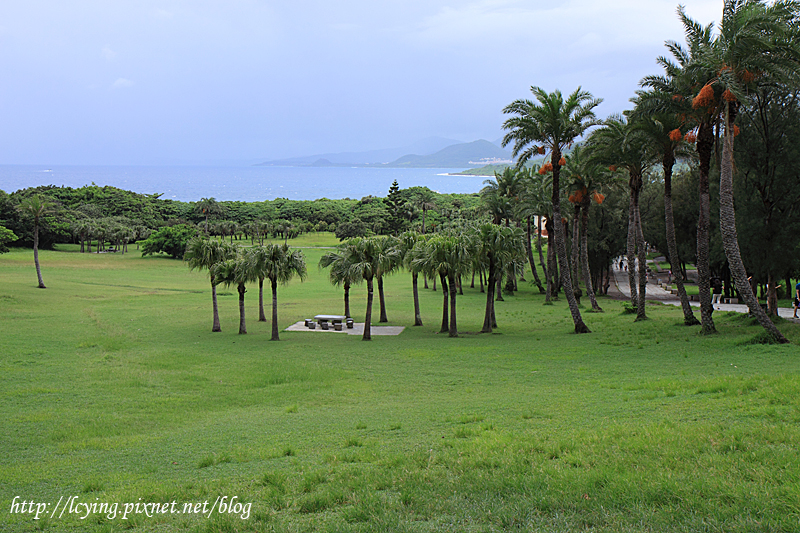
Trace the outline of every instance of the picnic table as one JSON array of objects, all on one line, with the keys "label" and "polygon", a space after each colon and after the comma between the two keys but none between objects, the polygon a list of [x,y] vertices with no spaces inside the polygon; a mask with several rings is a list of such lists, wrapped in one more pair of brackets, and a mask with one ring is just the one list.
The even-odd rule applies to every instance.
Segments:
[{"label": "picnic table", "polygon": [[342,323],[347,321],[347,317],[343,315],[325,315],[321,314],[314,317],[314,320],[317,321],[322,329],[328,329],[328,323],[329,321],[338,332],[342,329]]}]

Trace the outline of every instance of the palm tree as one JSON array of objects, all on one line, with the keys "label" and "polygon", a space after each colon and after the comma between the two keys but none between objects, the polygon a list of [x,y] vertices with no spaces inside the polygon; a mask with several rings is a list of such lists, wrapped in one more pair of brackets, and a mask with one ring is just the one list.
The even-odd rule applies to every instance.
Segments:
[{"label": "palm tree", "polygon": [[[536,242],[539,263],[543,270],[546,288],[546,303],[550,302],[553,287],[544,258],[542,248],[542,220],[550,215],[551,203],[548,198],[551,196],[550,181],[539,175],[539,165],[534,165],[528,173],[528,178],[523,180],[523,186],[520,192],[520,215],[527,218],[530,226],[530,216],[536,216],[537,237]],[[531,263],[532,271],[536,272],[535,266]],[[538,284],[538,275],[534,274]]]},{"label": "palm tree", "polygon": [[[456,314],[456,278],[465,272],[470,264],[470,259],[466,239],[453,235],[438,234],[426,241],[421,251],[414,260],[414,268],[425,271],[432,276],[439,275],[444,295],[442,333],[447,331],[450,337],[458,337]],[[448,295],[450,309],[448,322]]]},{"label": "palm tree", "polygon": [[388,322],[386,310],[383,280],[384,276],[393,273],[401,264],[400,254],[397,248],[397,239],[391,236],[375,237],[378,246],[377,267],[375,274],[377,282],[379,296],[380,314],[379,322],[382,323]]},{"label": "palm tree", "polygon": [[210,198],[203,198],[195,204],[195,211],[204,215],[205,221],[205,233],[208,234],[208,221],[211,214],[224,214],[224,208],[212,197]]},{"label": "palm tree", "polygon": [[35,267],[38,279],[38,288],[46,288],[42,278],[38,255],[39,233],[39,228],[42,217],[54,212],[55,208],[55,203],[45,200],[39,196],[35,195],[23,200],[18,207],[19,211],[32,217],[34,226],[33,237],[33,247]]},{"label": "palm tree", "polygon": [[239,296],[239,311],[240,317],[239,334],[246,334],[245,309],[244,300],[245,302],[246,283],[257,279],[256,273],[251,269],[247,260],[240,253],[234,258],[227,259],[211,266],[210,271],[217,283],[222,283],[226,286],[236,285]]},{"label": "palm tree", "polygon": [[221,330],[218,309],[216,289],[218,282],[215,276],[215,272],[212,267],[216,264],[236,256],[236,249],[223,241],[214,240],[207,238],[195,237],[188,242],[184,258],[188,263],[190,270],[208,270],[210,278],[212,293],[213,319],[212,332],[220,332]]},{"label": "palm tree", "polygon": [[[518,158],[518,167],[522,166],[542,148],[550,151],[550,165],[552,169],[552,206],[555,223],[555,239],[559,263],[563,266],[567,264],[567,259],[564,230],[560,223],[561,219],[560,195],[560,170],[563,163],[562,154],[575,140],[597,123],[593,110],[602,100],[592,98],[591,94],[578,88],[565,100],[559,90],[549,94],[538,86],[530,88],[538,103],[528,100],[515,100],[502,111],[513,116],[504,122],[504,129],[509,131],[503,139],[503,145],[514,144],[513,155]],[[573,292],[568,270],[561,268],[561,277],[577,334],[591,332],[583,321]]]},{"label": "palm tree", "polygon": [[245,255],[246,271],[251,273],[260,280],[266,278],[270,280],[272,292],[272,333],[271,340],[275,341],[279,340],[277,295],[277,283],[287,284],[295,275],[304,281],[307,273],[305,258],[302,252],[298,250],[291,250],[288,245],[269,244],[248,250]]},{"label": "palm tree", "polygon": [[777,2],[769,6],[760,0],[725,0],[720,34],[716,37],[703,60],[708,67],[718,68],[718,75],[713,84],[717,90],[724,90],[719,100],[724,128],[724,133],[720,172],[720,227],[723,244],[730,270],[738,292],[748,306],[750,312],[776,341],[782,343],[788,342],[769,318],[759,304],[750,286],[740,252],[735,220],[733,184],[733,167],[734,123],[740,105],[749,96],[745,88],[760,83],[773,83],[785,77],[786,72],[794,73],[798,71],[800,52],[793,41],[793,28],[797,23],[798,4],[789,2]]},{"label": "palm tree", "polygon": [[330,268],[329,276],[330,282],[336,286],[342,285],[344,290],[344,311],[347,318],[351,318],[349,292],[352,285],[359,283],[363,278],[356,276],[354,277],[350,267],[349,260],[352,254],[348,251],[349,243],[341,243],[335,252],[328,252],[321,257],[319,264],[319,268]]},{"label": "palm tree", "polygon": [[605,196],[598,191],[604,184],[607,179],[607,172],[596,162],[591,161],[591,156],[578,144],[567,159],[565,170],[570,179],[570,189],[574,192],[569,196],[570,201],[577,205],[576,214],[580,214],[580,222],[579,239],[573,239],[579,242],[580,251],[575,261],[575,272],[579,263],[585,288],[594,312],[602,312],[602,308],[598,304],[592,284],[588,256],[588,215],[592,200],[599,204],[603,203]]},{"label": "palm tree", "polygon": [[[675,231],[672,198],[672,175],[677,156],[686,156],[684,134],[680,127],[685,127],[675,112],[653,113],[652,107],[669,107],[672,102],[671,95],[653,91],[638,91],[638,97],[633,100],[636,105],[633,113],[637,116],[639,127],[648,140],[656,158],[660,158],[664,177],[664,199],[666,236],[671,272],[679,272],[677,245]],[[675,275],[675,281],[684,315],[684,324],[688,326],[700,325],[700,321],[694,316],[683,282],[683,275]]]},{"label": "palm tree", "polygon": [[[643,185],[643,175],[651,163],[652,155],[647,151],[649,147],[647,140],[635,121],[631,122],[621,115],[613,115],[604,122],[604,126],[593,133],[589,140],[595,160],[627,171],[630,197],[628,237],[628,272],[632,304],[637,310],[637,321],[646,319],[645,303],[647,278],[646,255],[639,208],[639,198]],[[637,251],[638,273],[638,292],[635,283],[635,274],[632,267],[635,263],[633,253]]]},{"label": "palm tree", "polygon": [[400,235],[398,240],[397,247],[400,262],[411,272],[412,278],[412,288],[414,307],[414,326],[423,326],[420,310],[418,288],[418,277],[420,270],[414,265],[413,260],[415,256],[415,250],[418,250],[417,244],[421,242],[423,238],[413,231],[407,231]]},{"label": "palm tree", "polygon": [[[696,149],[699,160],[698,167],[698,188],[699,204],[697,228],[697,257],[698,283],[701,308],[701,334],[712,334],[716,332],[712,316],[713,310],[710,291],[709,235],[710,231],[710,202],[709,179],[711,158],[715,143],[714,130],[719,121],[719,112],[714,110],[719,99],[707,82],[715,78],[716,72],[701,61],[711,45],[713,25],[703,26],[686,15],[683,6],[678,6],[678,15],[683,25],[687,47],[672,41],[665,43],[675,61],[663,56],[658,58],[658,62],[665,70],[665,76],[649,76],[642,79],[642,84],[666,95],[670,105],[662,110],[677,113],[680,120],[686,124],[688,129],[696,128],[696,134],[687,135],[689,142],[696,142]],[[703,100],[693,99],[697,87],[707,87],[712,91],[710,97],[706,89]]]},{"label": "palm tree", "polygon": [[524,256],[523,231],[519,228],[503,227],[492,224],[484,224],[478,228],[476,237],[477,241],[476,252],[485,268],[487,275],[487,294],[484,321],[481,333],[491,333],[493,328],[497,327],[494,309],[494,292],[496,288],[496,279],[500,275],[505,265],[515,262]]},{"label": "palm tree", "polygon": [[434,192],[426,188],[419,188],[416,192],[414,199],[414,205],[422,211],[422,224],[421,233],[425,235],[426,231],[425,223],[427,210],[436,208]]},{"label": "palm tree", "polygon": [[380,253],[378,244],[374,238],[368,238],[356,237],[347,241],[348,245],[346,249],[347,259],[347,263],[350,271],[349,276],[354,277],[360,277],[366,281],[367,287],[367,305],[365,317],[364,332],[361,340],[371,340],[371,323],[373,296],[373,281],[376,273],[379,268],[378,261]]}]

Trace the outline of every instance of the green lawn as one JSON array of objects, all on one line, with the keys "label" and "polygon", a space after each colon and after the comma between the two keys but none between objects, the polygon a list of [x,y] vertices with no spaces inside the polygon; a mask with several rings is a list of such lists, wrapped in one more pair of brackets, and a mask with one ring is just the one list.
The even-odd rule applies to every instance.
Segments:
[{"label": "green lawn", "polygon": [[[239,335],[236,289],[219,289],[223,333],[211,334],[210,286],[204,273],[190,272],[181,261],[130,254],[78,254],[64,248],[40,252],[46,290],[37,289],[31,250],[16,250],[0,256],[0,407],[0,530],[5,531],[436,531],[687,531],[798,531],[800,520],[800,327],[781,321],[780,328],[794,344],[781,346],[749,344],[760,331],[746,316],[714,313],[719,335],[704,337],[683,325],[679,307],[648,306],[650,320],[637,323],[622,311],[622,303],[600,298],[605,314],[583,313],[593,334],[575,336],[564,298],[551,307],[527,281],[497,306],[498,331],[491,335],[475,335],[482,323],[484,296],[466,283],[458,303],[459,339],[437,334],[441,318],[441,292],[421,290],[424,326],[367,342],[341,333],[281,332],[281,342],[270,342],[270,323],[257,323],[257,286],[247,290],[248,335]],[[341,294],[315,266],[324,249],[306,248],[310,277],[279,288],[280,329],[316,313],[342,313]],[[251,505],[249,515],[130,514],[122,521],[122,504],[141,502],[213,502],[223,495]],[[413,324],[410,275],[402,273],[386,280],[390,325]],[[48,516],[60,497],[80,502],[119,502],[120,514],[111,520],[101,514]],[[51,505],[40,519],[10,512],[14,496]],[[351,295],[355,317],[364,317],[365,290],[357,286]],[[308,236],[303,247],[335,245],[331,236]]]}]

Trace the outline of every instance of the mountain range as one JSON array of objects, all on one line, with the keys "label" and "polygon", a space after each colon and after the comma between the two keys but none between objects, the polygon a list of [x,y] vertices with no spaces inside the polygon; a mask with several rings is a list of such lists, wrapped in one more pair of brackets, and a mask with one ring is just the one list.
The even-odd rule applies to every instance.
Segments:
[{"label": "mountain range", "polygon": [[482,166],[492,162],[512,160],[511,154],[497,145],[485,140],[479,140],[468,143],[464,143],[450,139],[432,137],[405,147],[361,152],[349,152],[322,154],[263,162],[257,166],[311,166],[318,167],[341,166],[354,166],[400,168],[454,168]]}]

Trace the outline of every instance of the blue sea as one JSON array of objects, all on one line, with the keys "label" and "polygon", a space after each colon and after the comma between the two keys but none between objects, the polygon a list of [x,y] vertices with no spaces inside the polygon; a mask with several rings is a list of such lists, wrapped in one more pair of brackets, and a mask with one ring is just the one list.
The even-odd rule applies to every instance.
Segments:
[{"label": "blue sea", "polygon": [[240,167],[172,166],[66,166],[0,165],[0,189],[10,193],[20,189],[44,185],[66,186],[75,188],[94,183],[100,186],[108,185],[144,194],[161,193],[163,198],[184,201],[197,201],[202,198],[212,197],[219,201],[261,201],[282,198],[300,200],[353,198],[358,199],[369,195],[385,197],[392,182],[396,180],[401,188],[424,186],[440,193],[474,193],[482,189],[484,177],[447,175],[464,169],[408,169],[386,168],[244,166]]}]

